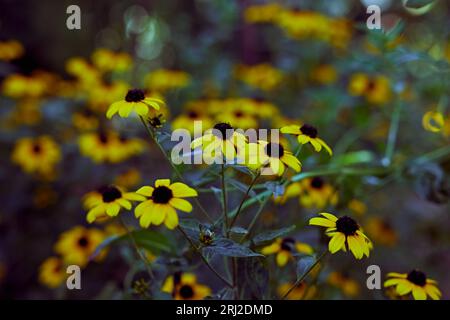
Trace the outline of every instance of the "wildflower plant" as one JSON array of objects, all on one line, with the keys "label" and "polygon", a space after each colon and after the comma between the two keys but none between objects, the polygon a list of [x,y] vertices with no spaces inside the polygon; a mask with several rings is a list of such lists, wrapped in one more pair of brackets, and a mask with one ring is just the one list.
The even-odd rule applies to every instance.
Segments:
[{"label": "wildflower plant", "polygon": [[[13,298],[24,285],[10,266],[19,265],[16,252],[23,249],[39,285],[52,289],[39,294],[53,297],[65,291],[66,267],[76,263],[103,298],[197,300],[202,299],[334,299],[339,298],[440,299],[449,297],[449,278],[445,263],[448,227],[450,137],[449,98],[450,42],[437,26],[448,21],[448,4],[440,2],[412,15],[406,1],[389,4],[387,10],[396,23],[384,22],[382,30],[370,30],[357,18],[366,14],[346,1],[329,8],[328,1],[307,1],[303,9],[292,3],[221,1],[204,2],[191,12],[182,12],[181,0],[159,1],[151,10],[145,0],[138,11],[131,1],[124,1],[123,19],[114,19],[100,30],[89,30],[99,44],[91,53],[80,44],[79,56],[62,47],[50,57],[61,70],[42,71],[49,61],[29,57],[42,48],[27,48],[31,41],[17,39],[23,32],[0,42],[1,138],[1,191],[0,226],[7,226],[1,236],[0,281],[7,275]],[[365,290],[367,265],[372,264],[380,265],[385,281],[381,293]],[[423,23],[429,25],[429,37],[420,37]],[[395,273],[390,270],[413,270],[407,273]],[[22,248],[31,236],[33,243]]]}]

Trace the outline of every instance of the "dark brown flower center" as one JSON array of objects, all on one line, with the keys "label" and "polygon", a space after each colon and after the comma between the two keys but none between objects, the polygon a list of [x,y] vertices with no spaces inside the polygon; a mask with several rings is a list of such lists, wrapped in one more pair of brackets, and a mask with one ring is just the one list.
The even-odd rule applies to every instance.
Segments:
[{"label": "dark brown flower center", "polygon": [[155,203],[164,204],[168,203],[171,198],[172,200],[173,196],[172,190],[165,186],[161,186],[156,188],[155,188],[152,194],[152,199]]},{"label": "dark brown flower center", "polygon": [[141,101],[145,99],[145,95],[143,90],[137,89],[132,89],[128,91],[126,96],[125,99],[128,102],[137,102]]},{"label": "dark brown flower center", "polygon": [[[233,130],[233,128],[230,124],[226,123],[217,123],[213,128],[217,130],[221,133],[221,137],[218,137],[224,140],[230,137],[231,137],[231,130]],[[227,131],[228,129],[228,133],[227,135]]]},{"label": "dark brown flower center", "polygon": [[79,238],[78,243],[79,246],[84,248],[88,246],[89,241],[88,240],[84,235],[83,237]]},{"label": "dark brown flower center", "polygon": [[312,138],[316,138],[318,134],[318,132],[316,128],[308,124],[304,124],[300,129],[301,133],[308,136]]},{"label": "dark brown flower center", "polygon": [[198,118],[198,116],[199,116],[197,112],[193,111],[189,111],[191,112],[188,112],[187,116],[189,117],[187,118],[194,119]]},{"label": "dark brown flower center", "polygon": [[351,236],[355,234],[359,229],[359,226],[356,221],[351,218],[347,216],[344,216],[339,218],[336,222],[336,227],[337,231],[342,233],[346,235],[347,236]]},{"label": "dark brown flower center", "polygon": [[281,249],[287,251],[293,251],[295,242],[296,241],[292,238],[284,238],[281,243]]},{"label": "dark brown flower center", "polygon": [[322,178],[318,177],[315,177],[311,180],[310,185],[311,187],[315,189],[320,189],[322,188],[324,184],[324,180]]},{"label": "dark brown flower center", "polygon": [[426,282],[426,274],[418,270],[412,270],[412,271],[408,273],[407,278],[409,281],[419,286],[425,286]]},{"label": "dark brown flower center", "polygon": [[266,154],[270,157],[281,158],[284,154],[284,149],[282,145],[277,143],[270,143],[265,146],[265,150]]},{"label": "dark brown flower center", "polygon": [[120,190],[117,187],[113,186],[106,186],[108,187],[103,187],[101,190],[103,202],[108,203],[112,202],[117,199],[121,198],[122,194]]},{"label": "dark brown flower center", "polygon": [[109,139],[108,138],[107,134],[103,132],[101,132],[98,137],[99,141],[103,144],[107,144]]},{"label": "dark brown flower center", "polygon": [[42,146],[40,144],[36,143],[35,143],[32,148],[33,153],[37,154],[41,153],[42,149]]},{"label": "dark brown flower center", "polygon": [[240,118],[244,116],[244,113],[240,111],[237,111],[234,113],[235,117]]},{"label": "dark brown flower center", "polygon": [[193,288],[189,285],[183,285],[179,290],[179,292],[180,296],[184,299],[189,299],[193,297],[194,296],[194,292]]}]

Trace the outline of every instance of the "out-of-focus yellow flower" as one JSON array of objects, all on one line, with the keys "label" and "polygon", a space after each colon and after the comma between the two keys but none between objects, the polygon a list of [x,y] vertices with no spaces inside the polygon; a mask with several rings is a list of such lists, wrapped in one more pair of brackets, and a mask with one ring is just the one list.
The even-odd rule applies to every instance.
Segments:
[{"label": "out-of-focus yellow flower", "polygon": [[364,215],[367,211],[367,205],[363,202],[356,199],[352,199],[348,204],[348,208],[356,215],[360,216]]},{"label": "out-of-focus yellow flower", "polygon": [[125,188],[129,189],[136,186],[137,185],[141,182],[142,178],[140,173],[139,170],[135,169],[136,168],[131,168],[118,175],[115,179],[115,184],[118,185],[122,186]]},{"label": "out-of-focus yellow flower", "polygon": [[331,272],[327,280],[328,283],[333,286],[338,288],[342,291],[345,296],[352,297],[352,298],[358,296],[360,289],[358,282],[353,279],[342,273],[336,272]]},{"label": "out-of-focus yellow flower", "polygon": [[422,125],[425,130],[432,132],[439,132],[443,129],[445,124],[445,120],[443,115],[441,112],[437,111],[427,111],[423,116],[422,121]]},{"label": "out-of-focus yellow flower", "polygon": [[0,60],[7,61],[9,61],[14,60],[19,58],[23,55],[25,51],[24,48],[21,43],[15,40],[10,40],[6,41],[0,42]]},{"label": "out-of-focus yellow flower", "polygon": [[95,113],[88,109],[84,109],[80,111],[73,113],[72,118],[72,122],[75,128],[76,127],[78,130],[83,131],[92,131],[97,129],[99,125],[99,120]]},{"label": "out-of-focus yellow flower", "polygon": [[311,79],[316,82],[322,84],[326,84],[324,85],[335,83],[338,77],[336,69],[331,65],[327,64],[322,64],[313,69],[311,73]]},{"label": "out-of-focus yellow flower", "polygon": [[[85,267],[91,259],[91,257],[100,243],[105,239],[105,235],[101,230],[93,228],[88,229],[82,226],[76,226],[71,229],[62,233],[55,245],[55,251],[63,257],[64,264],[75,264],[81,267]],[[105,255],[107,251],[104,251],[97,256],[96,260],[101,260]]]},{"label": "out-of-focus yellow flower", "polygon": [[84,204],[89,210],[86,217],[87,220],[90,224],[98,219],[103,220],[105,216],[114,217],[118,215],[122,208],[131,211],[132,205],[131,201],[144,201],[145,197],[132,192],[125,192],[120,188],[111,184],[110,186],[106,186],[98,190],[99,196],[92,194],[88,194],[88,197],[85,196],[84,200]]},{"label": "out-of-focus yellow flower", "polygon": [[52,176],[54,172],[55,166],[61,159],[61,154],[59,146],[56,143],[50,136],[42,136],[35,138],[22,138],[17,141],[11,156],[11,160],[22,168],[26,172],[31,174],[35,173],[44,176]]},{"label": "out-of-focus yellow flower", "polygon": [[132,89],[127,92],[124,100],[119,101],[112,103],[108,109],[106,116],[110,119],[117,113],[118,113],[120,117],[124,118],[128,117],[132,113],[136,113],[140,116],[147,116],[151,109],[160,110],[161,106],[165,105],[164,101],[157,98],[150,97],[146,97],[144,91],[139,89]]},{"label": "out-of-focus yellow flower", "polygon": [[77,78],[84,89],[88,90],[97,86],[101,83],[101,75],[99,71],[87,61],[83,58],[79,57],[74,57],[69,59],[66,63],[66,69],[67,73]]},{"label": "out-of-focus yellow flower", "polygon": [[197,279],[195,275],[191,273],[184,273],[178,272],[166,278],[164,282],[161,290],[172,295],[175,300],[201,300],[210,295],[211,295],[211,289],[204,285],[197,283]]},{"label": "out-of-focus yellow flower", "polygon": [[65,265],[61,258],[55,257],[50,257],[43,261],[39,268],[39,282],[44,285],[50,288],[56,288],[60,286],[66,279],[68,275],[66,271]]},{"label": "out-of-focus yellow flower", "polygon": [[281,82],[283,78],[283,73],[278,69],[267,63],[261,63],[263,64],[251,65],[238,65],[235,70],[235,74],[237,78],[248,85],[265,91],[269,91],[273,89],[278,86]]},{"label": "out-of-focus yellow flower", "polygon": [[127,138],[123,136],[120,136],[110,130],[106,132],[90,133],[83,134],[79,137],[78,142],[81,154],[92,159],[94,162],[101,163],[105,162],[116,163],[124,161],[131,157],[141,153],[144,151],[145,145],[144,141],[138,138]]},{"label": "out-of-focus yellow flower", "polygon": [[18,74],[11,74],[5,78],[2,84],[2,91],[4,95],[10,97],[15,98],[30,97],[35,98],[43,96],[47,91],[48,88],[47,83],[44,79],[36,77],[30,76],[26,76]]},{"label": "out-of-focus yellow flower", "polygon": [[382,54],[382,50],[389,50],[389,51],[393,50],[400,45],[405,41],[404,35],[400,35],[391,40],[388,41],[384,44],[384,48],[379,48],[372,43],[373,42],[367,41],[364,44],[364,46],[366,51],[373,54]]},{"label": "out-of-focus yellow flower", "polygon": [[247,23],[272,23],[276,21],[278,15],[283,8],[279,4],[275,3],[266,3],[268,4],[252,5],[246,8],[244,14],[244,18]]},{"label": "out-of-focus yellow flower", "polygon": [[178,70],[163,69],[159,69],[153,71],[145,77],[145,82],[146,86],[149,90],[163,93],[169,90],[174,89],[182,88],[188,86],[190,82],[190,75],[184,71]]},{"label": "out-of-focus yellow flower", "polygon": [[290,260],[294,259],[294,255],[300,253],[310,255],[314,252],[311,246],[305,243],[300,242],[292,238],[278,238],[271,244],[263,248],[260,252],[264,255],[276,254],[276,262],[279,267],[284,267],[288,262]]},{"label": "out-of-focus yellow flower", "polygon": [[439,289],[436,281],[428,278],[424,272],[417,270],[413,270],[407,274],[403,274],[392,272],[387,274],[388,280],[387,279],[384,284],[384,287],[395,287],[396,294],[399,296],[404,296],[408,295],[412,293],[412,297],[416,300],[427,300],[428,296],[435,300],[440,300],[442,294]]},{"label": "out-of-focus yellow flower", "polygon": [[129,69],[132,64],[132,60],[130,55],[126,53],[122,52],[117,53],[107,49],[100,48],[95,50],[92,54],[91,59],[95,67],[99,70],[103,72],[123,72]]},{"label": "out-of-focus yellow flower", "polygon": [[156,225],[160,225],[164,222],[165,226],[171,230],[178,226],[178,216],[176,210],[179,210],[185,212],[191,212],[193,208],[191,204],[183,198],[192,197],[196,197],[198,194],[196,190],[180,182],[171,183],[169,179],[159,179],[155,181],[155,186],[144,186],[135,192],[141,196],[147,197],[147,198],[139,201],[143,201],[135,208],[135,216],[139,218],[141,227],[148,228],[151,224]]},{"label": "out-of-focus yellow flower", "polygon": [[38,124],[42,118],[42,114],[40,108],[40,101],[33,98],[29,99],[25,98],[19,100],[16,107],[11,114],[11,119],[15,125],[25,125],[32,126]]},{"label": "out-of-focus yellow flower", "polygon": [[[188,104],[185,111],[174,119],[171,124],[173,130],[180,129],[184,129],[188,130],[191,134],[195,134],[194,129],[194,121],[202,121],[202,129],[203,131],[211,128],[214,124],[212,118],[208,115],[207,102],[201,101],[197,101],[194,103]],[[199,132],[200,134],[204,132]]]},{"label": "out-of-focus yellow flower", "polygon": [[333,254],[341,250],[345,252],[351,251],[355,258],[359,260],[365,256],[369,257],[370,252],[373,248],[373,245],[370,239],[365,235],[356,221],[348,216],[337,217],[332,214],[323,212],[319,213],[320,217],[314,217],[309,220],[309,225],[319,226],[327,228],[325,234],[331,238],[328,244],[328,250]]},{"label": "out-of-focus yellow flower", "polygon": [[[309,286],[304,282],[302,282],[296,286],[288,295],[285,299],[292,300],[312,300],[317,292],[317,287],[315,286]],[[295,284],[292,283],[285,283],[280,285],[277,289],[277,293],[280,298],[282,298],[285,293]]]},{"label": "out-of-focus yellow flower", "polygon": [[125,82],[117,81],[110,84],[100,84],[92,86],[87,89],[87,97],[88,103],[90,108],[100,113],[104,113],[111,104],[123,98],[126,94],[128,90],[128,86]]},{"label": "out-of-focus yellow flower", "polygon": [[244,129],[254,128],[254,129],[258,128],[258,121],[256,117],[252,113],[248,112],[244,109],[238,104],[232,105],[225,109],[220,114],[220,121],[228,123],[235,128]]},{"label": "out-of-focus yellow flower", "polygon": [[371,77],[365,74],[361,73],[356,73],[351,76],[348,88],[350,95],[355,96],[364,96],[369,103],[380,105],[390,101],[392,94],[390,83],[388,78],[382,75],[378,75]]},{"label": "out-of-focus yellow flower", "polygon": [[397,238],[398,240],[397,234],[390,224],[386,221],[377,217],[373,217],[367,220],[366,227],[367,232],[375,243],[388,246],[394,246],[397,242]]}]

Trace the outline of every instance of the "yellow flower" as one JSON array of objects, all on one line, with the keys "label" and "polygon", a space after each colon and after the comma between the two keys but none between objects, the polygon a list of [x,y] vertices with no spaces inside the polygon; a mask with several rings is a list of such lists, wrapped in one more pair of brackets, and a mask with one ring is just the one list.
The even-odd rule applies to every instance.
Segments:
[{"label": "yellow flower", "polygon": [[290,259],[294,259],[294,254],[301,253],[309,255],[313,253],[312,247],[307,244],[297,241],[292,238],[279,238],[273,243],[263,248],[261,252],[264,255],[276,254],[276,262],[279,267],[283,267],[287,264]]},{"label": "yellow flower", "polygon": [[269,91],[273,89],[278,86],[281,82],[283,78],[283,73],[266,62],[261,64],[253,65],[240,65],[236,67],[235,73],[237,78],[248,85],[265,91]]},{"label": "yellow flower", "polygon": [[444,117],[442,113],[437,111],[427,111],[423,116],[422,121],[422,125],[425,130],[432,132],[440,132],[444,127],[445,121]]},{"label": "yellow flower", "polygon": [[43,96],[47,92],[48,88],[48,83],[43,79],[38,77],[19,75],[21,74],[11,74],[5,78],[2,84],[2,91],[4,95],[10,97],[15,98],[30,97],[35,98]]},{"label": "yellow flower", "polygon": [[65,266],[63,261],[59,258],[55,257],[49,257],[40,265],[39,270],[39,274],[38,278],[40,283],[50,288],[56,288],[60,286],[68,276],[66,272]]},{"label": "yellow flower", "polygon": [[72,122],[73,124],[78,130],[83,131],[89,131],[97,129],[99,125],[99,120],[97,117],[91,110],[87,109],[84,109],[79,112],[75,112],[72,116]]},{"label": "yellow flower", "polygon": [[74,57],[69,59],[66,63],[65,68],[67,73],[75,77],[79,80],[81,87],[87,89],[93,88],[101,83],[101,75],[97,69],[96,69],[83,58],[78,57]]},{"label": "yellow flower", "polygon": [[99,191],[102,197],[92,197],[86,198],[84,202],[85,206],[89,208],[89,210],[86,217],[88,222],[91,223],[100,218],[107,216],[112,217],[117,216],[122,208],[130,211],[132,206],[131,201],[142,201],[146,199],[144,197],[132,192],[124,192],[119,188],[112,185],[101,188]]},{"label": "yellow flower", "polygon": [[388,246],[394,246],[397,242],[397,234],[390,224],[386,221],[376,217],[373,217],[368,220],[366,224],[366,229],[369,236],[373,239],[376,244],[380,244]]},{"label": "yellow flower", "polygon": [[297,139],[300,144],[305,144],[310,143],[314,148],[316,152],[320,152],[322,150],[322,146],[331,156],[332,154],[332,150],[322,139],[318,137],[318,130],[314,127],[308,124],[305,124],[301,126],[295,125],[289,125],[281,128],[280,131],[286,134],[292,134],[297,136]]},{"label": "yellow flower", "polygon": [[389,79],[382,75],[378,75],[371,77],[365,74],[361,73],[356,73],[351,76],[348,88],[349,93],[353,96],[364,96],[369,103],[378,104],[383,104],[389,101],[392,95]]},{"label": "yellow flower", "polygon": [[268,4],[252,5],[246,8],[244,14],[244,18],[247,23],[270,23],[275,21],[278,15],[282,8],[279,4],[275,3],[266,3]]},{"label": "yellow flower", "polygon": [[[88,229],[82,226],[76,226],[71,229],[62,233],[55,245],[55,251],[63,257],[64,264],[75,264],[81,267],[86,266],[91,259],[92,254],[94,253],[97,247],[104,239],[105,235],[101,230],[95,229]],[[105,253],[98,255],[98,259],[102,259]]]},{"label": "yellow flower", "polygon": [[202,137],[194,139],[191,143],[191,149],[202,147],[204,159],[212,160],[219,156],[223,157],[227,160],[233,160],[237,154],[237,148],[241,148],[245,146],[246,138],[242,133],[235,131],[231,125],[227,123],[218,123],[211,129],[206,130]]},{"label": "yellow flower", "polygon": [[11,160],[22,168],[26,172],[31,174],[36,173],[45,176],[51,176],[54,172],[54,168],[61,158],[61,152],[59,147],[51,137],[47,136],[42,136],[35,138],[23,138],[18,140],[11,155]]},{"label": "yellow flower", "polygon": [[358,282],[350,278],[346,275],[338,272],[332,272],[327,279],[328,283],[340,289],[346,296],[353,297],[357,296],[359,294],[360,288]]},{"label": "yellow flower", "polygon": [[238,103],[233,105],[228,108],[224,109],[220,114],[220,120],[226,123],[228,123],[235,128],[245,129],[254,128],[258,128],[258,121],[256,117],[252,113],[248,112]]},{"label": "yellow flower", "polygon": [[125,71],[131,67],[132,61],[131,57],[129,54],[121,52],[117,53],[111,51],[107,49],[99,48],[94,51],[91,58],[93,63],[99,70],[103,72],[107,72],[112,71],[121,72]]},{"label": "yellow flower", "polygon": [[352,252],[356,259],[361,259],[364,255],[369,256],[369,252],[373,247],[372,243],[366,235],[362,231],[360,227],[355,220],[347,216],[343,216],[339,218],[329,213],[320,213],[321,217],[314,217],[309,220],[309,225],[312,225],[326,227],[326,234],[331,238],[328,247],[330,252],[334,254],[340,250],[346,251],[350,250]]},{"label": "yellow flower", "polygon": [[285,165],[291,168],[296,172],[301,171],[301,164],[299,160],[280,143],[263,141],[259,139],[258,143],[250,143],[246,146],[249,151],[248,167],[255,169],[266,167],[270,168],[271,173],[280,176],[282,176],[286,168]]},{"label": "yellow flower", "polygon": [[314,69],[313,70],[311,74],[311,76],[312,80],[318,82],[316,83],[325,84],[331,84],[337,81],[337,72],[335,68],[331,65],[325,64],[322,65],[320,65]]},{"label": "yellow flower", "polygon": [[132,168],[120,174],[115,178],[115,184],[118,185],[122,186],[126,188],[130,188],[134,187],[141,182],[142,178],[140,172],[136,169]]},{"label": "yellow flower", "polygon": [[416,300],[426,300],[428,296],[435,300],[439,300],[441,297],[441,293],[437,285],[437,281],[427,278],[426,274],[418,270],[413,270],[407,274],[403,274],[392,272],[387,275],[388,279],[384,283],[384,287],[388,287],[395,286],[396,293],[400,296],[404,296],[412,293],[413,298]]},{"label": "yellow flower", "polygon": [[6,61],[10,61],[19,58],[23,55],[25,50],[24,49],[21,43],[15,40],[8,40],[10,41],[6,41],[0,42],[0,60]]},{"label": "yellow flower", "polygon": [[195,134],[194,129],[194,121],[202,121],[202,128],[205,129],[212,127],[214,124],[212,119],[207,113],[208,111],[207,106],[207,102],[203,101],[196,101],[195,103],[191,103],[186,106],[186,110],[181,114],[174,119],[171,124],[172,130],[180,129],[184,129],[188,130],[191,134]]},{"label": "yellow flower", "polygon": [[352,199],[348,204],[348,208],[355,214],[359,216],[360,216],[364,215],[367,211],[367,205],[363,202],[356,199]]},{"label": "yellow flower", "polygon": [[[303,300],[301,299],[309,300],[313,298],[317,292],[317,287],[315,286],[309,286],[304,282],[302,282],[296,286],[289,294],[286,298],[289,300]],[[281,298],[293,285],[293,283],[285,283],[280,285],[277,289],[278,296]]]},{"label": "yellow flower", "polygon": [[145,77],[146,87],[150,90],[160,92],[162,93],[168,90],[180,88],[187,86],[190,82],[190,78],[189,74],[183,71],[177,70],[159,69],[153,71]]},{"label": "yellow flower", "polygon": [[86,89],[87,93],[87,98],[90,109],[91,109],[100,113],[104,113],[112,103],[116,101],[121,99],[128,91],[128,85],[124,82],[120,81],[116,81],[109,84],[100,83],[96,85],[93,85]]},{"label": "yellow flower", "polygon": [[130,89],[126,95],[125,99],[120,101],[114,102],[109,108],[107,112],[107,118],[110,118],[118,112],[120,117],[125,118],[129,116],[133,112],[137,113],[140,116],[146,116],[149,112],[150,108],[157,110],[159,110],[161,106],[165,104],[162,100],[155,98],[149,97],[145,97],[144,91],[137,89]]},{"label": "yellow flower", "polygon": [[148,228],[151,224],[158,225],[164,223],[168,229],[173,229],[178,226],[178,217],[176,209],[186,212],[192,212],[192,205],[186,200],[181,198],[198,196],[197,191],[183,183],[179,182],[171,183],[169,179],[159,179],[155,181],[155,187],[148,186],[144,186],[135,192],[140,195],[148,198],[138,205],[135,209],[135,216],[140,219],[140,225],[144,228]]},{"label": "yellow flower", "polygon": [[171,294],[174,299],[179,300],[201,300],[210,295],[211,295],[211,289],[204,285],[197,283],[197,279],[195,275],[191,273],[184,273],[178,272],[173,275],[168,277],[167,277],[162,286],[162,291]]}]

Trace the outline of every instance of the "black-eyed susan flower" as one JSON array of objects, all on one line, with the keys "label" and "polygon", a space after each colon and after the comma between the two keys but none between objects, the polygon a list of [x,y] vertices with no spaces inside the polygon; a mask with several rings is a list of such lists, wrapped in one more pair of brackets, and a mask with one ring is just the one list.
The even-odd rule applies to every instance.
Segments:
[{"label": "black-eyed susan flower", "polygon": [[355,96],[364,96],[369,103],[378,104],[383,104],[387,102],[391,99],[392,94],[389,79],[382,75],[370,76],[363,73],[356,73],[351,76],[348,88],[350,95]]},{"label": "black-eyed susan flower", "polygon": [[103,72],[108,72],[112,71],[117,72],[121,72],[125,71],[130,68],[132,64],[132,60],[130,55],[126,53],[122,52],[114,52],[110,50],[103,48],[99,48],[94,51],[91,57],[92,62],[97,69]]},{"label": "black-eyed susan flower", "polygon": [[22,138],[17,141],[12,153],[11,158],[12,162],[18,165],[26,172],[32,174],[36,173],[43,176],[50,176],[53,174],[55,166],[61,159],[61,152],[59,147],[54,140],[54,139],[49,136],[42,136],[35,138]]},{"label": "black-eyed susan flower", "polygon": [[195,197],[198,195],[196,190],[180,182],[171,183],[169,179],[159,179],[155,181],[155,186],[144,186],[137,190],[136,193],[147,198],[139,201],[143,201],[135,208],[135,216],[140,219],[140,225],[144,228],[148,228],[151,224],[155,225],[159,225],[164,222],[165,226],[169,229],[173,229],[178,226],[178,221],[179,221],[176,209],[186,212],[192,212],[192,206],[188,201],[182,198]]},{"label": "black-eyed susan flower", "polygon": [[97,193],[86,196],[84,200],[84,204],[89,210],[86,217],[87,221],[91,223],[99,219],[105,218],[105,216],[113,217],[117,216],[122,208],[126,210],[131,210],[132,206],[131,201],[142,201],[146,198],[133,192],[125,192],[116,186],[111,185],[100,188]]},{"label": "black-eyed susan flower", "polygon": [[140,116],[146,116],[149,112],[150,108],[158,110],[165,104],[163,100],[151,97],[146,97],[144,91],[140,89],[132,89],[127,92],[124,100],[118,101],[113,103],[109,108],[106,115],[109,119],[117,113],[118,113],[120,117],[125,118],[129,116],[133,112],[137,113]]},{"label": "black-eyed susan flower", "polygon": [[117,176],[116,177],[114,183],[115,185],[119,185],[125,188],[129,189],[136,186],[137,185],[141,182],[142,178],[139,170],[135,169],[136,168],[131,168],[121,173]]},{"label": "black-eyed susan flower", "polygon": [[353,219],[347,216],[343,216],[338,218],[332,214],[328,213],[320,213],[321,217],[314,217],[309,220],[309,225],[312,225],[326,227],[326,234],[331,238],[328,247],[330,252],[334,254],[340,250],[352,252],[356,259],[361,259],[364,255],[368,257],[370,251],[373,247],[372,243],[366,235],[362,231],[357,222]]},{"label": "black-eyed susan flower", "polygon": [[193,107],[189,107],[186,111],[181,114],[174,119],[171,124],[172,130],[183,129],[188,130],[191,134],[195,134],[194,121],[201,121],[202,125],[202,128],[208,128],[213,127],[214,123],[211,117],[207,114],[207,110],[205,108]]},{"label": "black-eyed susan flower", "polygon": [[297,139],[300,144],[305,144],[310,143],[314,148],[316,152],[320,152],[324,148],[332,156],[332,150],[322,139],[318,137],[318,130],[310,124],[305,124],[301,126],[295,125],[289,125],[281,128],[280,130],[282,133],[296,135]]},{"label": "black-eyed susan flower", "polygon": [[338,272],[331,272],[329,276],[328,277],[327,282],[331,285],[340,289],[344,295],[348,296],[349,297],[355,297],[359,294],[360,290],[360,286],[359,286],[358,282],[348,276],[347,274]]},{"label": "black-eyed susan flower", "polygon": [[[304,281],[300,283],[293,289],[292,289],[286,297],[286,299],[291,300],[308,300],[313,299],[317,292],[317,287],[313,285],[309,285],[304,282]],[[286,292],[291,289],[294,284],[287,282],[289,283],[284,283],[277,287],[277,293],[280,298],[282,298]]]},{"label": "black-eyed susan flower", "polygon": [[253,112],[249,112],[239,104],[234,104],[223,110],[220,114],[220,118],[222,122],[228,123],[233,127],[242,129],[257,128],[258,126],[258,120]]},{"label": "black-eyed susan flower", "polygon": [[397,242],[398,238],[397,233],[389,222],[383,219],[377,217],[373,217],[368,219],[365,225],[365,230],[366,228],[367,233],[373,240],[375,244],[379,244],[387,246],[394,246]]},{"label": "black-eyed susan flower", "polygon": [[105,113],[109,106],[116,101],[122,99],[124,95],[128,92],[128,86],[126,82],[120,81],[115,81],[105,84],[106,83],[101,83],[94,85],[92,85],[85,89],[87,92],[87,99],[88,105],[90,109],[99,113]]},{"label": "black-eyed susan flower", "polygon": [[183,71],[179,70],[162,69],[158,69],[153,71],[146,76],[144,82],[145,80],[146,87],[150,90],[159,92],[163,93],[169,90],[174,89],[182,88],[188,86],[191,78],[189,74]]},{"label": "black-eyed susan flower", "polygon": [[39,273],[38,278],[40,283],[50,288],[56,288],[60,286],[68,276],[66,272],[65,265],[61,258],[55,257],[50,257],[43,261],[39,268]]},{"label": "black-eyed susan flower", "polygon": [[2,86],[2,93],[6,96],[14,98],[36,98],[41,97],[46,94],[49,88],[47,83],[44,79],[37,77],[21,75],[22,74],[11,74],[6,77],[3,81]]},{"label": "black-eyed susan flower", "polygon": [[0,60],[6,61],[10,61],[19,58],[23,55],[25,51],[23,46],[19,41],[15,40],[10,40],[6,41],[1,41],[0,44]]},{"label": "black-eyed susan flower", "polygon": [[235,70],[235,74],[237,78],[246,84],[252,87],[267,91],[273,90],[275,88],[280,84],[283,79],[283,75],[282,71],[274,67],[268,63],[261,63],[263,64],[249,65],[238,65]]},{"label": "black-eyed susan flower", "polygon": [[95,113],[91,111],[92,110],[86,108],[78,112],[75,112],[72,116],[72,122],[75,128],[76,128],[81,131],[89,131],[97,129],[99,125],[99,120]]},{"label": "black-eyed susan flower", "polygon": [[191,142],[191,148],[194,149],[201,147],[203,151],[203,158],[208,160],[208,161],[216,159],[221,161],[225,158],[228,162],[236,158],[237,152],[237,148],[242,148],[245,144],[247,140],[244,134],[237,131],[228,123],[218,123],[211,129],[206,130],[204,134],[200,137],[195,139]]},{"label": "black-eyed susan flower", "polygon": [[434,300],[439,300],[442,295],[437,285],[436,281],[428,278],[424,272],[417,270],[413,270],[408,273],[404,274],[392,272],[387,275],[388,279],[384,283],[384,287],[388,287],[395,286],[396,295],[403,296],[411,294],[415,300],[425,300],[429,297]]},{"label": "black-eyed susan flower", "polygon": [[281,142],[271,142],[259,140],[257,144],[249,143],[247,146],[249,153],[248,166],[251,168],[256,168],[267,167],[272,172],[270,173],[282,176],[287,166],[291,168],[296,172],[301,171],[301,163],[292,153],[285,148]]},{"label": "black-eyed susan flower", "polygon": [[176,300],[201,300],[210,295],[211,295],[211,289],[204,285],[198,283],[196,275],[191,273],[184,273],[178,272],[166,278],[164,282],[161,291],[168,293]]},{"label": "black-eyed susan flower", "polygon": [[[92,228],[88,229],[82,226],[76,226],[71,229],[62,233],[56,243],[54,248],[56,253],[60,254],[65,264],[75,264],[83,267],[87,265],[96,249],[99,244],[105,239],[105,235],[101,230]],[[96,259],[101,260],[106,252],[103,250],[103,254],[99,254]]]},{"label": "black-eyed susan flower", "polygon": [[422,120],[422,125],[425,130],[432,132],[441,132],[444,127],[445,121],[444,117],[442,113],[437,111],[428,111],[423,115]]},{"label": "black-eyed susan flower", "polygon": [[299,254],[300,253],[309,255],[313,253],[312,247],[305,243],[300,242],[292,238],[280,238],[276,239],[273,243],[263,248],[261,251],[262,254],[267,255],[276,254],[276,262],[278,266],[283,267],[288,263],[288,261],[293,259],[295,254]]}]

